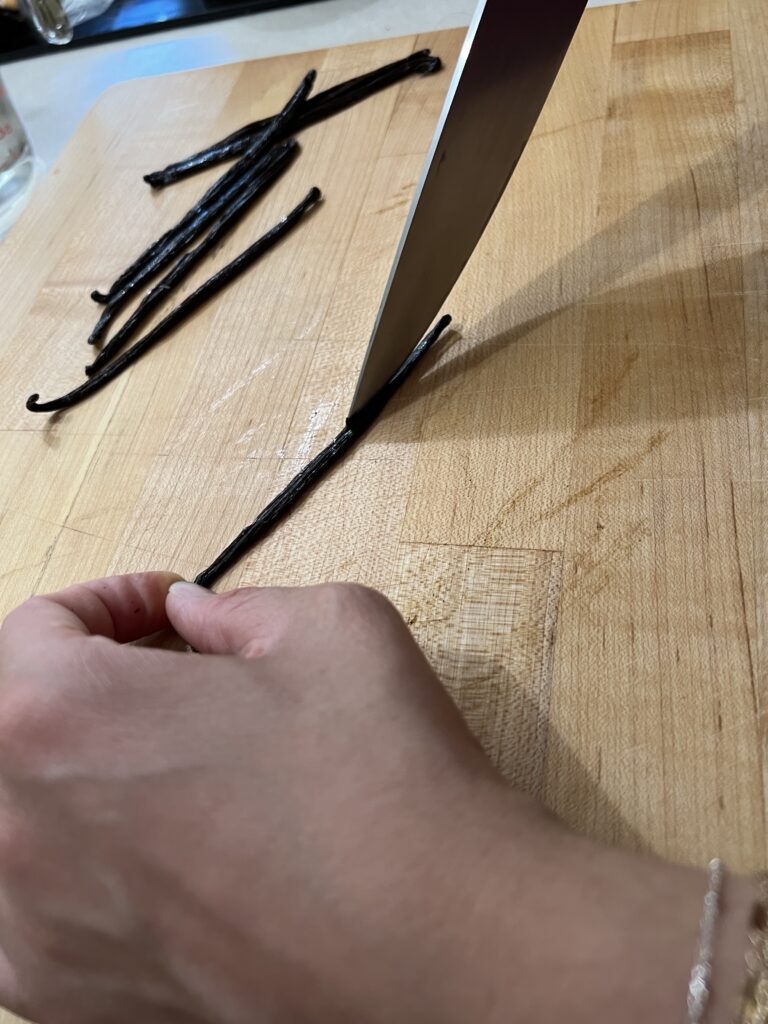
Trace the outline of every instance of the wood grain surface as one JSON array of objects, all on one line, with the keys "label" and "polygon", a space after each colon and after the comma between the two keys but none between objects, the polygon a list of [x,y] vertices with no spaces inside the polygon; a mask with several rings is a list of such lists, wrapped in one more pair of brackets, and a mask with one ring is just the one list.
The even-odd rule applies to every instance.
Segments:
[{"label": "wood grain surface", "polygon": [[[458,326],[352,455],[226,581],[226,586],[356,580],[381,588],[394,600],[495,761],[512,780],[541,796],[574,826],[604,840],[699,864],[718,853],[739,870],[766,865],[763,751],[767,644],[768,282],[765,243],[768,226],[768,7],[760,0],[645,0],[588,12],[519,169],[471,263],[446,304]],[[154,194],[140,176],[253,119],[277,111],[309,66],[318,67],[319,89],[428,45],[453,66],[463,37],[459,30],[133,82],[110,91],[92,112],[0,252],[1,379],[0,437],[0,606],[4,612],[31,594],[104,574],[166,567],[192,577],[341,426],[410,201],[449,81],[449,73],[410,80],[305,133],[299,162],[195,276],[185,292],[238,252],[317,183],[327,196],[322,207],[248,275],[109,388],[65,415],[33,416],[23,406],[30,391],[52,398],[80,382],[96,310],[89,298],[184,211],[212,179],[200,177]]]}]

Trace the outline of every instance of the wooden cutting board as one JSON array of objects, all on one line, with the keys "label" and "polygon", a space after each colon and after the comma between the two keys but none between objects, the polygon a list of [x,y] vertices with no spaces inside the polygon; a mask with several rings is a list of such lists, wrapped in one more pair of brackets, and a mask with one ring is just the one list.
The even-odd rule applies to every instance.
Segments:
[{"label": "wooden cutting board", "polygon": [[[718,853],[739,869],[766,864],[763,774],[766,644],[768,300],[765,243],[768,226],[768,6],[760,0],[646,0],[588,12],[522,163],[480,247],[447,304],[458,326],[365,440],[226,581],[227,586],[358,580],[382,589],[396,603],[490,754],[510,780],[541,796],[573,825],[604,840],[699,863]],[[319,89],[429,45],[452,67],[464,34],[457,30],[132,82],[109,91],[88,117],[1,251],[0,602],[4,612],[30,595],[105,574],[167,567],[192,578],[340,428],[450,73],[410,80],[301,135],[301,159],[193,280],[191,288],[276,221],[315,183],[324,189],[325,204],[254,270],[109,388],[65,415],[49,418],[24,411],[29,392],[50,398],[79,383],[97,310],[88,297],[181,215],[212,179],[199,177],[154,194],[141,175],[279,108],[309,67],[319,69]]]}]

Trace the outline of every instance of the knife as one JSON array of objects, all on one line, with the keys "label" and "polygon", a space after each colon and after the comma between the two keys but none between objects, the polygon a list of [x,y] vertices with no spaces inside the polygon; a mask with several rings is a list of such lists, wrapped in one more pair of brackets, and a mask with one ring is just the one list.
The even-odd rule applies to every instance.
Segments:
[{"label": "knife", "polygon": [[391,271],[357,385],[349,416],[355,415],[386,384],[429,327],[475,249],[517,165],[543,107],[586,6],[587,0],[481,0],[466,38]]}]

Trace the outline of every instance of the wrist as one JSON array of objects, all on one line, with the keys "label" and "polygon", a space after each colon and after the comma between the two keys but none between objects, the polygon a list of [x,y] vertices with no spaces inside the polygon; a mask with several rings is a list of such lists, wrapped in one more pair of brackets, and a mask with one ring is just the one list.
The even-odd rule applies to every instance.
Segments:
[{"label": "wrist", "polygon": [[[488,851],[469,875],[476,883],[472,901],[457,908],[462,924],[454,923],[454,942],[447,969],[446,1001],[436,1019],[457,1024],[471,1019],[481,1024],[506,1024],[511,1019],[524,1019],[529,1024],[549,1024],[554,1020],[568,1020],[570,1024],[600,1024],[620,1020],[625,1024],[647,1024],[648,1020],[681,1024],[685,1021],[688,986],[696,950],[707,882],[706,873],[602,847],[572,834],[533,806],[510,805],[505,839]],[[751,883],[734,875],[726,876],[717,928],[707,1024],[733,1024],[744,980],[748,922],[756,893]]]}]

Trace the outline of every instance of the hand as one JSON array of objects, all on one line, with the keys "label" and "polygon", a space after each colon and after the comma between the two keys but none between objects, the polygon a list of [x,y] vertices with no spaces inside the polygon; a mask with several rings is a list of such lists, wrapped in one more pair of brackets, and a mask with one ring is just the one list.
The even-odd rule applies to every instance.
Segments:
[{"label": "hand", "polygon": [[[149,575],[101,581],[31,600],[9,616],[0,632],[0,773],[4,802],[0,868],[0,933],[7,959],[0,1000],[46,1022],[166,1021],[363,1020],[375,975],[379,993],[404,986],[414,1009],[429,996],[423,958],[402,964],[397,950],[429,939],[454,901],[461,905],[462,870],[471,850],[492,845],[511,800],[394,610],[381,596],[356,587],[247,591],[216,597],[187,584],[164,601],[173,576]],[[170,624],[201,656],[126,645]]]},{"label": "hand", "polygon": [[[173,576],[151,574],[100,581],[29,601],[7,617],[0,640],[0,1002],[44,1024],[197,1024],[441,1022],[551,1021],[671,1020],[683,1002],[704,887],[699,874],[604,850],[571,836],[540,808],[507,788],[474,741],[395,610],[381,596],[354,586],[242,591],[215,597],[185,583],[168,592]],[[170,624],[201,654],[184,654],[130,645]]]}]

